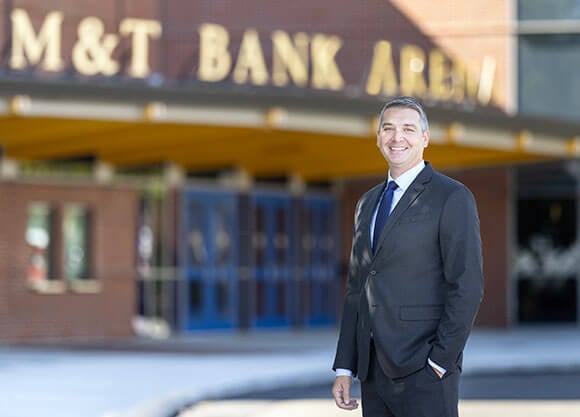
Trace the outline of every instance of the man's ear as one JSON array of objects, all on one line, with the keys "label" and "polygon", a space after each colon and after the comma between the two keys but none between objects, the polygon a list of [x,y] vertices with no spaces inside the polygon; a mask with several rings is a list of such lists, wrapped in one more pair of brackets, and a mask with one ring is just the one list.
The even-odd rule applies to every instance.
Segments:
[{"label": "man's ear", "polygon": [[428,130],[424,132],[424,147],[426,148],[428,146],[430,138],[430,133]]}]

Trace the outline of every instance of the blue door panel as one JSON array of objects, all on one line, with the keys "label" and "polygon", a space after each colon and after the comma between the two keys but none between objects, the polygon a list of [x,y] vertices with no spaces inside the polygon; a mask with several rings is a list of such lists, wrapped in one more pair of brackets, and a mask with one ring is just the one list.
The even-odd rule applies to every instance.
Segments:
[{"label": "blue door panel", "polygon": [[337,322],[337,307],[336,302],[338,295],[338,233],[337,204],[335,198],[322,196],[307,197],[302,202],[303,222],[306,222],[305,228],[309,244],[307,248],[308,252],[303,263],[305,273],[307,306],[303,306],[305,310],[305,325],[315,326],[320,325],[329,325]]},{"label": "blue door panel", "polygon": [[255,309],[254,326],[259,327],[288,327],[291,323],[291,271],[295,262],[292,249],[293,233],[292,201],[289,195],[279,194],[256,194],[252,197],[255,216],[255,222],[253,242],[254,247],[255,295]]},{"label": "blue door panel", "polygon": [[236,328],[240,326],[240,246],[246,244],[252,255],[247,268],[247,289],[244,301],[246,318],[244,322],[251,327],[258,328],[331,325],[337,321],[338,272],[338,216],[336,199],[331,196],[307,196],[297,199],[283,193],[256,192],[249,196],[250,206],[251,230],[241,242],[240,230],[239,196],[233,193],[202,191],[188,188],[182,195],[180,233],[180,265],[182,274],[180,308],[181,328],[186,331],[202,329]]},{"label": "blue door panel", "polygon": [[238,299],[237,295],[238,277],[238,254],[239,250],[238,225],[238,211],[237,196],[232,193],[223,193],[203,192],[195,190],[186,190],[182,196],[181,219],[181,256],[180,263],[185,284],[182,313],[183,330],[187,330],[236,327],[238,323]]}]

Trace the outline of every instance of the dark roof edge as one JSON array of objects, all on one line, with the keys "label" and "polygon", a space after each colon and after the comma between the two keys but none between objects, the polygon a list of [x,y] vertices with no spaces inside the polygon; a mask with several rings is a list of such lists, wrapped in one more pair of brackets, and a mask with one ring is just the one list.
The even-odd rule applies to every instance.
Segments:
[{"label": "dark roof edge", "polygon": [[[343,92],[333,92],[309,90],[298,88],[288,88],[284,89],[268,87],[238,86],[227,84],[211,84],[199,82],[179,83],[161,87],[153,87],[141,82],[120,83],[107,81],[86,83],[57,80],[51,81],[23,79],[0,79],[0,90],[4,96],[25,95],[49,98],[76,99],[90,99],[96,101],[110,101],[147,103],[157,101],[174,104],[191,105],[201,104],[212,107],[227,106],[248,106],[250,100],[252,106],[266,109],[278,107],[325,113],[335,113],[365,116],[371,118],[378,114],[387,97],[363,95],[347,95]],[[454,105],[446,103],[426,103],[425,107],[431,121],[442,123],[457,123],[493,129],[503,129],[516,132],[525,130],[548,135],[572,137],[580,135],[580,123],[564,120],[525,116],[511,116],[494,107],[481,107]]]}]

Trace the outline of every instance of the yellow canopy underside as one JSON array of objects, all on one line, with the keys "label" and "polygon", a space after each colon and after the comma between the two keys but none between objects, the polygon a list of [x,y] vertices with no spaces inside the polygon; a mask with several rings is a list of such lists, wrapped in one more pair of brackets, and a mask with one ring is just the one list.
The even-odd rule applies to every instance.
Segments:
[{"label": "yellow canopy underside", "polygon": [[[135,166],[171,161],[190,171],[218,170],[228,168],[239,168],[254,176],[276,176],[294,174],[308,180],[325,180],[337,178],[384,175],[386,164],[376,147],[375,138],[369,128],[369,135],[361,136],[279,129],[268,127],[243,127],[146,121],[124,121],[90,120],[43,117],[25,117],[7,115],[0,118],[0,144],[3,148],[5,157],[21,160],[63,159],[90,155],[115,166]],[[548,155],[519,148],[506,150],[486,146],[485,142],[462,144],[436,133],[432,133],[432,140],[424,157],[439,169],[474,167],[548,159]]]}]

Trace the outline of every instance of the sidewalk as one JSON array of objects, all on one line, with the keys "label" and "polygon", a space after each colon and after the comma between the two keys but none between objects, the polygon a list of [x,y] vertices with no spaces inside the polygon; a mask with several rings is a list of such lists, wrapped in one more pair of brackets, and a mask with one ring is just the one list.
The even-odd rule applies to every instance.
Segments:
[{"label": "sidewalk", "polygon": [[[174,338],[163,341],[133,339],[111,345],[70,345],[66,347],[0,348],[0,389],[4,399],[0,417],[146,417],[167,417],[177,410],[201,400],[215,399],[247,392],[290,386],[332,382],[333,374],[331,368],[337,334],[335,329],[326,331],[229,333],[220,333]],[[510,330],[477,330],[473,332],[465,351],[464,373],[513,372],[580,369],[580,327],[562,328],[537,328]]]}]

